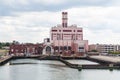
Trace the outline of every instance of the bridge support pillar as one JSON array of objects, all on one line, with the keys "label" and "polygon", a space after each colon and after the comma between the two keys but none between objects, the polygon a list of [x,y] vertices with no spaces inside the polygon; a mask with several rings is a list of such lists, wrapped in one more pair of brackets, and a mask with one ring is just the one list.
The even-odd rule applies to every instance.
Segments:
[{"label": "bridge support pillar", "polygon": [[114,65],[115,64],[109,64],[109,70],[112,71],[113,71]]},{"label": "bridge support pillar", "polygon": [[82,69],[82,65],[78,65],[78,71],[81,71]]}]

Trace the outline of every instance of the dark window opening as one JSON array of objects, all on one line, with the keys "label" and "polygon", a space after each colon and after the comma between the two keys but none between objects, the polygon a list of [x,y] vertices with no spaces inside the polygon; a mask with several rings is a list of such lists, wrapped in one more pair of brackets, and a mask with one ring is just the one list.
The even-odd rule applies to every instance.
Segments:
[{"label": "dark window opening", "polygon": [[79,49],[84,49],[84,47],[79,47]]},{"label": "dark window opening", "polygon": [[55,46],[55,50],[58,50],[59,49],[58,46]]},{"label": "dark window opening", "polygon": [[68,46],[68,50],[71,50],[71,48],[72,47]]},{"label": "dark window opening", "polygon": [[67,46],[64,46],[64,50],[67,50]]}]

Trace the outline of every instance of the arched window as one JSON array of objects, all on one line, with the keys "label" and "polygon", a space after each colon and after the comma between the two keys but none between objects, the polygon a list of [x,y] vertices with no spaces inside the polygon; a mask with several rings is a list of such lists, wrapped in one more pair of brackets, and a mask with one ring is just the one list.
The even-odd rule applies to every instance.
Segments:
[{"label": "arched window", "polygon": [[51,47],[49,46],[47,46],[46,49],[47,52],[50,52],[51,51]]}]

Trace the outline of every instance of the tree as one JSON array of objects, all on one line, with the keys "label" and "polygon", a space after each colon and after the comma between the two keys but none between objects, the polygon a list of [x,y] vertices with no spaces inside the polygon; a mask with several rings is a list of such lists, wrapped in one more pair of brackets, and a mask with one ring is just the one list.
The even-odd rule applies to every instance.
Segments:
[{"label": "tree", "polygon": [[99,52],[96,50],[91,50],[91,52]]},{"label": "tree", "polygon": [[2,49],[2,46],[0,44],[0,49]]},{"label": "tree", "polygon": [[112,54],[120,54],[120,52],[118,51],[110,51],[107,53]]},{"label": "tree", "polygon": [[0,49],[2,49],[2,47],[9,46],[10,46],[11,43],[7,42],[0,42]]},{"label": "tree", "polygon": [[5,46],[10,46],[10,44],[11,43],[7,42],[6,41]]},{"label": "tree", "polygon": [[0,49],[2,49],[2,43],[0,43]]}]

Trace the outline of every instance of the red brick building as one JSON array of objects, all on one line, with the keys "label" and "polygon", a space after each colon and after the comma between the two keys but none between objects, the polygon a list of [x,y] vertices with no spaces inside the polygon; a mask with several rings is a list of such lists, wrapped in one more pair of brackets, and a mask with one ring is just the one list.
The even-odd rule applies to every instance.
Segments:
[{"label": "red brick building", "polygon": [[10,48],[9,52],[10,54],[19,55],[32,55],[37,54],[35,55],[40,54],[42,54],[42,44],[13,44],[9,46],[11,47]]}]

